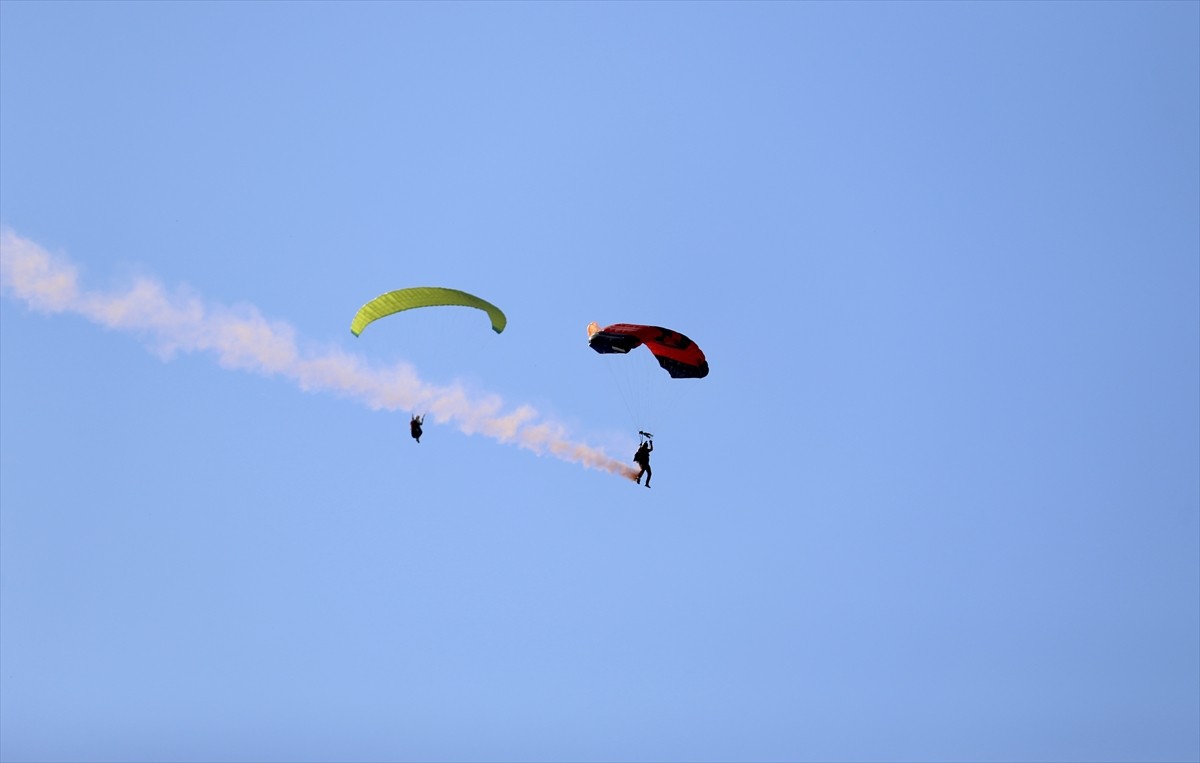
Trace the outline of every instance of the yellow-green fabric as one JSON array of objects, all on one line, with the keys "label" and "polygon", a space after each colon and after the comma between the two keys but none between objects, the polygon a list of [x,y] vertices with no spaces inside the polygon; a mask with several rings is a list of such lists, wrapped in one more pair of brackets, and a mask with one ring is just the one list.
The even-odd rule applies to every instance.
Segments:
[{"label": "yellow-green fabric", "polygon": [[387,292],[364,304],[359,310],[352,321],[351,331],[357,337],[368,324],[378,319],[395,313],[414,308],[436,306],[464,306],[477,308],[486,312],[490,318],[493,330],[500,334],[506,326],[506,318],[503,312],[494,305],[473,295],[458,290],[439,287],[414,287]]}]

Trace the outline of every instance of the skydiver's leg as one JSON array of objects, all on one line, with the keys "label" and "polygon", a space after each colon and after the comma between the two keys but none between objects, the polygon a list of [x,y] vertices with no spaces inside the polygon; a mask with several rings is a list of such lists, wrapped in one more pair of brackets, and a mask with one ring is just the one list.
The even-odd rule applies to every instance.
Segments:
[{"label": "skydiver's leg", "polygon": [[650,482],[652,474],[652,471],[648,464],[644,468],[646,475],[646,481],[645,485],[648,489],[650,486]]}]

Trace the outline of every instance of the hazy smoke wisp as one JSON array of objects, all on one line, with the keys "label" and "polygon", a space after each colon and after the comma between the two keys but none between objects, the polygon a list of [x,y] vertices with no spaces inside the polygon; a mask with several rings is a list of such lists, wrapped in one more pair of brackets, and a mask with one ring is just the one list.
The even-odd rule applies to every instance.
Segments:
[{"label": "hazy smoke wisp", "polygon": [[637,470],[594,447],[570,439],[564,425],[542,419],[536,410],[526,404],[509,410],[497,395],[472,397],[458,385],[440,386],[425,383],[409,363],[375,368],[358,356],[333,348],[310,353],[300,350],[294,330],[288,323],[266,319],[252,306],[231,307],[207,302],[182,292],[170,293],[153,279],[139,278],[125,291],[110,293],[87,291],[80,286],[77,267],[7,229],[0,232],[0,290],[26,302],[32,309],[52,313],[74,313],[108,328],[131,332],[146,338],[153,349],[165,358],[179,352],[211,352],[223,367],[284,377],[305,391],[328,391],[358,400],[373,409],[428,411],[436,422],[452,424],[466,434],[477,434],[570,462],[633,479]]}]

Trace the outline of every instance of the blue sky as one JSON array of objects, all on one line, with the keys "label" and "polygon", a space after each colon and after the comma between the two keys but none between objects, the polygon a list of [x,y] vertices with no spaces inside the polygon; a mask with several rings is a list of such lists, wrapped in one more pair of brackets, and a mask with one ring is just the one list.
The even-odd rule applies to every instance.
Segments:
[{"label": "blue sky", "polygon": [[[1179,761],[1200,759],[1200,3],[3,3],[0,16],[0,750],[2,760]],[[650,376],[626,398],[615,377],[629,370],[585,346],[588,321],[650,323],[685,332],[705,350],[713,372],[700,382]],[[502,307],[509,327],[496,336],[481,313],[452,308],[397,316],[353,338],[348,323],[361,303],[386,290],[422,284],[465,289]],[[595,465],[628,462],[642,427],[656,433],[652,490]],[[406,433],[410,410],[435,405],[419,446]]]}]

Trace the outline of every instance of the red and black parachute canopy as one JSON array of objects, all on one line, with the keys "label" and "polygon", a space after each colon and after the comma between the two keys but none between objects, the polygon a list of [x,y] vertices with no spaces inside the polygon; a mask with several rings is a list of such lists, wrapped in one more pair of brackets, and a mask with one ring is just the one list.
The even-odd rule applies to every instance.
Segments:
[{"label": "red and black parachute canopy", "polygon": [[618,353],[625,354],[644,344],[672,378],[705,378],[710,370],[704,354],[696,344],[685,335],[662,327],[631,324],[613,324],[602,329],[594,322],[588,325],[589,346],[600,354]]}]

